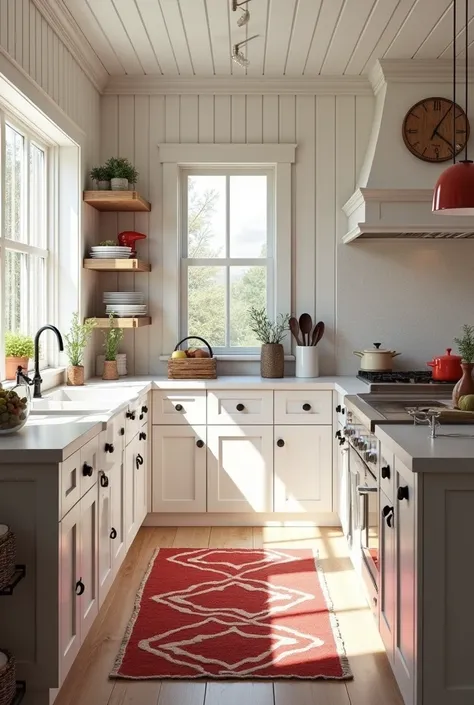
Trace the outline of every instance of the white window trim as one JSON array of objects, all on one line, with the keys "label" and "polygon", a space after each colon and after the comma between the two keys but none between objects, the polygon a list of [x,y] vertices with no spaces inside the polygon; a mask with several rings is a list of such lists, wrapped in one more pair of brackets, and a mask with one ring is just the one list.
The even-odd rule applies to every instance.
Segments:
[{"label": "white window trim", "polygon": [[[274,213],[275,229],[274,276],[275,280],[273,310],[268,313],[274,319],[278,313],[290,313],[291,306],[291,164],[295,162],[296,144],[159,144],[159,159],[163,166],[163,234],[162,299],[163,303],[162,320],[162,355],[169,356],[179,339],[180,332],[181,262],[181,240],[179,226],[180,201],[179,196],[180,173],[183,168],[216,167],[228,168],[233,165],[248,166],[274,170]],[[291,354],[291,342],[288,335],[284,341],[285,354]],[[232,358],[244,359],[233,353]]]}]

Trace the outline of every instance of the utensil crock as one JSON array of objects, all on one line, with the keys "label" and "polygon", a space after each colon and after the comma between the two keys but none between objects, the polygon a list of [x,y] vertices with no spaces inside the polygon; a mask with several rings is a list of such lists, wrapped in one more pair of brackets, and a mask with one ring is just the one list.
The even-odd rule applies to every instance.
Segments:
[{"label": "utensil crock", "polygon": [[296,363],[295,368],[295,376],[298,378],[312,378],[319,377],[319,348],[316,346],[297,346],[295,352]]}]

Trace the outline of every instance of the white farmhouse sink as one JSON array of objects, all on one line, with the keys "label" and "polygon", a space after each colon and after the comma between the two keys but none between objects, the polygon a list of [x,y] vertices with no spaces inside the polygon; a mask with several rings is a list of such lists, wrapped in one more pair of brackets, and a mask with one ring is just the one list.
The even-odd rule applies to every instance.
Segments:
[{"label": "white farmhouse sink", "polygon": [[89,387],[83,388],[72,388],[60,389],[48,394],[44,395],[43,400],[59,402],[68,402],[92,404],[100,403],[103,408],[108,408],[118,403],[123,400],[127,400],[130,396],[130,392],[122,389],[109,389]]},{"label": "white farmhouse sink", "polygon": [[115,401],[94,399],[89,401],[61,401],[46,399],[32,399],[30,414],[72,414],[70,415],[84,414],[110,410],[116,405]]}]

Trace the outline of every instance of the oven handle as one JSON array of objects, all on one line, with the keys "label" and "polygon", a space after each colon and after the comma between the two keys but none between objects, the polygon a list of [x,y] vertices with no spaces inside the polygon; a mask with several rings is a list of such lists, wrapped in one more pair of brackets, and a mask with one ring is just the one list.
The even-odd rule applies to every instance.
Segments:
[{"label": "oven handle", "polygon": [[377,493],[378,491],[378,487],[371,486],[367,486],[363,485],[363,486],[358,485],[356,489],[359,495],[367,495],[371,493]]}]

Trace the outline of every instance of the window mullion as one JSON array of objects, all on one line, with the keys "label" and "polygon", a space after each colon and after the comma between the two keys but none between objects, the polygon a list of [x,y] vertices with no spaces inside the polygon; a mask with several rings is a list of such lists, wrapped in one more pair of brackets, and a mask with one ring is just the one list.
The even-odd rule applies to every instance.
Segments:
[{"label": "window mullion", "polygon": [[5,373],[4,365],[5,357],[4,343],[5,341],[5,325],[6,321],[5,308],[6,304],[5,289],[5,249],[3,236],[5,232],[5,146],[5,114],[0,109],[0,379],[4,379]]},{"label": "window mullion", "polygon": [[[225,272],[226,273],[225,280],[226,305],[225,312],[226,319],[225,328],[225,342],[226,348],[230,348],[230,265],[227,264]],[[230,177],[227,173],[226,178],[226,231],[225,256],[228,261],[230,258]]]}]

